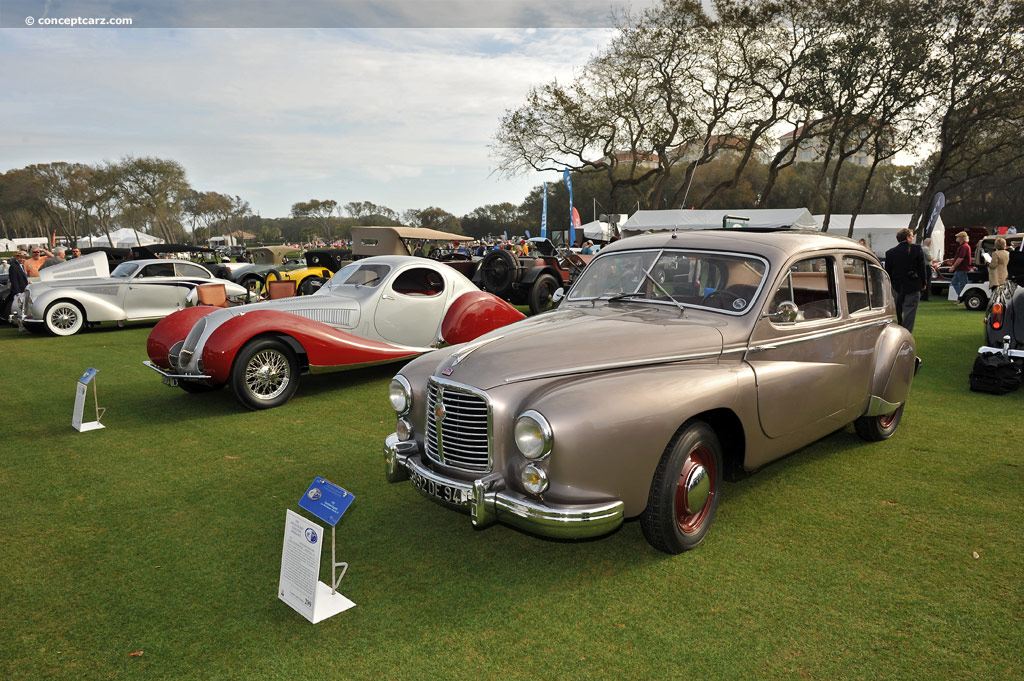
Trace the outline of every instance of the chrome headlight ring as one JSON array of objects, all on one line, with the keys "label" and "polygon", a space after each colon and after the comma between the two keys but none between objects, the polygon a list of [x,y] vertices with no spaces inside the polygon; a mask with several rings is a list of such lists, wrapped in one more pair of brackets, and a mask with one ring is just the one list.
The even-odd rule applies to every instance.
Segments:
[{"label": "chrome headlight ring", "polygon": [[389,386],[389,400],[394,410],[400,415],[404,415],[408,413],[412,405],[412,390],[409,382],[403,375],[396,375],[392,380]]},{"label": "chrome headlight ring", "polygon": [[553,429],[545,417],[535,410],[526,410],[516,419],[514,427],[514,437],[517,448],[528,460],[539,460],[545,458],[553,449]]}]

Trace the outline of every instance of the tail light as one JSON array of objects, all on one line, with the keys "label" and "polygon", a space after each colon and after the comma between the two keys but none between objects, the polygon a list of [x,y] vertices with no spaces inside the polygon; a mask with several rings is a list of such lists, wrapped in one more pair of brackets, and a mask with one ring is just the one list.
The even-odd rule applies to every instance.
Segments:
[{"label": "tail light", "polygon": [[1003,322],[1004,307],[1002,303],[997,302],[992,305],[990,316],[990,322],[993,329],[1001,329]]}]

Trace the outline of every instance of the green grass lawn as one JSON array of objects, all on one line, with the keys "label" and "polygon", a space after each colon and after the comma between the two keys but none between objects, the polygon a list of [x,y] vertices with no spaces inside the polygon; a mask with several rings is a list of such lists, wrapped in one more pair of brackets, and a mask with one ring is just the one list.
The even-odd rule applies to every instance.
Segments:
[{"label": "green grass lawn", "polygon": [[[143,365],[148,327],[94,330],[72,338],[37,337],[0,326],[0,368],[4,432],[0,470],[0,679],[666,679],[1018,679],[1024,677],[1024,443],[1024,391],[1000,397],[968,392],[967,378],[981,335],[981,316],[937,299],[921,305],[917,333],[922,366],[899,430],[889,442],[864,444],[849,427],[726,488],[716,523],[700,549],[671,558],[648,547],[635,520],[605,538],[574,543],[539,539],[499,525],[475,532],[467,517],[433,504],[408,485],[384,482],[381,444],[395,422],[385,394],[394,366],[304,379],[296,397],[284,407],[256,414],[242,410],[227,391],[196,396],[166,387]],[[276,597],[285,515],[317,474],[352,490],[357,500],[338,526],[339,557],[351,566],[340,588],[358,607],[313,626]],[[79,434],[70,427],[76,380],[89,365],[96,367],[105,430]]]}]

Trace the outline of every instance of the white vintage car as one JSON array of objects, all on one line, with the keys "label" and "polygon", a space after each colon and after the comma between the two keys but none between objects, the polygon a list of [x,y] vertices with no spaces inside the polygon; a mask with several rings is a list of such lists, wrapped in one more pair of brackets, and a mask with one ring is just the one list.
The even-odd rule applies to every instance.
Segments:
[{"label": "white vintage car", "polygon": [[162,375],[165,383],[195,394],[229,385],[240,404],[255,411],[283,405],[295,394],[302,373],[317,373],[406,360],[434,349],[443,343],[455,344],[471,340],[487,332],[525,317],[502,299],[479,290],[458,271],[434,260],[408,256],[379,256],[359,260],[342,268],[314,294],[226,308],[194,307],[168,316],[154,327],[147,341],[148,366]]},{"label": "white vintage car", "polygon": [[71,336],[89,324],[159,319],[186,307],[196,287],[201,284],[224,283],[229,298],[244,300],[249,293],[244,287],[215,277],[204,266],[184,260],[162,259],[124,261],[111,272],[103,253],[94,253],[40,270],[39,281],[28,286],[27,290],[16,297],[12,305],[11,323],[22,323],[29,331],[48,332],[57,336]]}]

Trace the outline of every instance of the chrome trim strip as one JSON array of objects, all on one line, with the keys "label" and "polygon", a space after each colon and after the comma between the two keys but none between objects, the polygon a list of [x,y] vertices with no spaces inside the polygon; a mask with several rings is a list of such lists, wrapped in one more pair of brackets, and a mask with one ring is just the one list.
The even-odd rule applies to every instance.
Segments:
[{"label": "chrome trim strip", "polygon": [[[600,364],[586,365],[558,370],[516,375],[504,378],[505,384],[541,378],[548,378],[600,371],[627,368],[648,366],[689,360],[718,358],[723,352],[710,352],[685,355],[679,355],[651,358],[646,360],[615,362]],[[729,351],[736,352],[745,351],[745,348]]]},{"label": "chrome trim strip", "polygon": [[142,364],[166,377],[173,378],[198,379],[207,379],[212,378],[212,376],[201,374],[177,374],[171,373],[157,366],[150,361],[144,361]]},{"label": "chrome trim strip", "polygon": [[788,345],[819,339],[852,331],[869,328],[875,326],[887,326],[896,322],[891,319],[887,319],[883,321],[875,321],[867,323],[846,325],[839,328],[805,334],[771,342],[764,345],[750,346],[750,352],[769,350]]},{"label": "chrome trim strip", "polygon": [[384,443],[385,473],[388,482],[397,482],[411,475],[419,476],[436,484],[459,490],[464,501],[460,503],[447,501],[420,491],[429,499],[445,506],[469,513],[474,526],[483,527],[498,522],[543,536],[558,538],[583,538],[599,536],[612,531],[622,524],[624,516],[624,502],[616,500],[586,504],[561,505],[548,503],[505,489],[504,478],[496,472],[469,483],[445,477],[425,467],[421,462],[421,455],[414,443],[400,443],[396,434],[390,434]]},{"label": "chrome trim strip", "polygon": [[896,403],[889,402],[878,396],[871,395],[868,406],[863,416],[879,416],[893,413],[900,405]]}]

